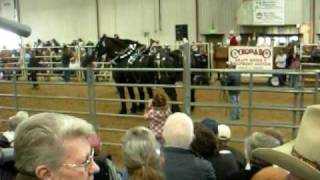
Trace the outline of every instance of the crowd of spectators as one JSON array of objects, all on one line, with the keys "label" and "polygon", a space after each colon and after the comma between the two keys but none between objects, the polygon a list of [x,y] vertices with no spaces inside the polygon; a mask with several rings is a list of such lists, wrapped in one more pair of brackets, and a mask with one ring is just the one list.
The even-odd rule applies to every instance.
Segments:
[{"label": "crowd of spectators", "polygon": [[[89,54],[91,58],[92,51],[90,48],[94,46],[94,43],[90,41],[86,42],[80,38],[69,43],[61,44],[55,39],[48,41],[43,41],[39,39],[32,45],[26,43],[23,48],[16,49],[10,50],[4,46],[0,51],[0,67],[23,67],[27,68],[52,67],[63,67],[72,69],[73,68],[85,67],[89,66],[92,60],[88,60]],[[38,70],[28,69],[28,79],[34,82],[33,89],[38,89],[39,87],[36,82]],[[4,79],[8,80],[12,79],[12,70],[0,70],[0,79]],[[72,71],[64,71],[62,78],[65,81],[69,81]],[[21,75],[22,77],[20,69],[16,73],[18,79]],[[46,71],[42,71],[40,72],[46,73]],[[23,57],[19,56],[23,55]]]},{"label": "crowd of spectators", "polygon": [[[320,105],[313,105],[308,107],[303,116],[296,140],[286,143],[279,130],[268,128],[260,132],[254,132],[249,136],[245,138],[243,154],[227,143],[232,137],[232,131],[229,126],[210,119],[205,119],[200,122],[195,122],[185,113],[177,112],[169,115],[163,122],[162,131],[156,132],[146,127],[134,127],[127,130],[122,139],[122,162],[124,169],[116,169],[111,158],[101,153],[102,143],[91,124],[82,119],[67,115],[55,113],[41,113],[30,116],[24,111],[20,111],[8,119],[8,130],[1,134],[0,178],[4,180],[10,180],[15,178],[19,180],[47,179],[74,180],[88,179],[159,180],[248,180],[284,180],[288,179],[303,180],[320,179],[320,171],[316,168],[319,155],[316,148],[320,146],[319,139],[309,135],[316,132],[320,126],[317,120],[320,113]],[[11,154],[6,150],[11,148]]]}]

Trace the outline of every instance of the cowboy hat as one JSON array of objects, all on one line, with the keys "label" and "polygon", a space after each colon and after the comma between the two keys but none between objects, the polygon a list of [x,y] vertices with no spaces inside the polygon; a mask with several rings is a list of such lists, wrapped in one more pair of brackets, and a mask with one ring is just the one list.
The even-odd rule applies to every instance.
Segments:
[{"label": "cowboy hat", "polygon": [[317,135],[320,129],[320,123],[319,119],[320,115],[320,105],[311,105],[313,106],[308,106],[302,118],[300,128],[297,135],[296,139],[289,142],[281,146],[274,148],[259,148],[253,151],[253,156],[260,159],[270,163],[275,164],[287,170],[292,174],[298,177],[303,178],[307,180],[313,180],[320,179],[320,150],[320,139]]}]

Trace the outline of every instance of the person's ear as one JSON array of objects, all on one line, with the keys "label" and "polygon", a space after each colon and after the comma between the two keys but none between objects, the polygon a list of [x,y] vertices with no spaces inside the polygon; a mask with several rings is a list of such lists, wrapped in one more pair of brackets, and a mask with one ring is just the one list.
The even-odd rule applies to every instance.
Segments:
[{"label": "person's ear", "polygon": [[38,178],[42,180],[51,180],[52,178],[52,174],[51,172],[46,165],[41,165],[37,166],[35,170],[35,174],[37,177]]}]

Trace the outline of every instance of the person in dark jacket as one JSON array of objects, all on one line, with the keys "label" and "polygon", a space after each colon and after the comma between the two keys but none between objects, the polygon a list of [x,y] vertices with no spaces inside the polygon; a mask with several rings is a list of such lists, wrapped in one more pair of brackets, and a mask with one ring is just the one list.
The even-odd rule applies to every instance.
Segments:
[{"label": "person in dark jacket", "polygon": [[[40,63],[40,59],[36,57],[36,53],[35,51],[31,51],[31,56],[30,61],[28,65],[29,68],[36,68],[41,67]],[[38,70],[29,70],[30,76],[30,80],[33,82],[32,89],[39,89],[39,84],[37,82],[37,76]]]},{"label": "person in dark jacket", "polygon": [[165,159],[164,166],[164,172],[167,180],[216,180],[215,172],[210,162],[206,160],[199,157],[190,150],[190,145],[194,136],[192,119],[188,116],[186,114],[177,112],[169,116],[164,126],[163,135],[165,141],[165,145],[163,149]]},{"label": "person in dark jacket", "polygon": [[196,123],[195,126],[194,133],[195,131],[195,137],[192,142],[191,145],[191,149],[196,153],[200,155],[210,162],[214,168],[216,173],[217,180],[225,180],[228,175],[239,170],[236,160],[231,151],[221,150],[221,152],[218,148],[218,140],[213,132],[200,123]]},{"label": "person in dark jacket", "polygon": [[[62,65],[65,68],[69,68],[70,62],[73,56],[72,52],[69,47],[68,48],[65,44],[63,47],[63,51],[61,59]],[[71,71],[69,70],[63,70],[63,78],[65,82],[69,82],[70,81]]]},{"label": "person in dark jacket", "polygon": [[[240,114],[241,110],[239,105],[240,101],[240,90],[228,90],[229,100],[229,102],[232,106],[230,112],[230,120],[240,120]],[[237,72],[228,72],[228,73],[224,75],[223,82],[222,84],[226,86],[240,86],[241,84],[241,74]],[[227,65],[229,69],[233,69],[236,67],[234,63],[229,61],[228,60]]]}]

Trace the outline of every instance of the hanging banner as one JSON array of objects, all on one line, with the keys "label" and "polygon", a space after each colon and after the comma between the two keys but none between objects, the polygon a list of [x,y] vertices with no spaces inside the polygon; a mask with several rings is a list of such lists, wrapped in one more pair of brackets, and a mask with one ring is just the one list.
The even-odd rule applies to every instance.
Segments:
[{"label": "hanging banner", "polygon": [[6,18],[10,20],[16,20],[15,8],[14,1],[15,0],[0,0],[0,16]]},{"label": "hanging banner", "polygon": [[252,4],[253,4],[253,24],[256,25],[282,25],[285,23],[284,14],[285,9],[284,4],[284,0],[254,0]]},{"label": "hanging banner", "polygon": [[236,65],[236,69],[243,70],[272,70],[273,68],[273,51],[272,47],[258,47],[238,46],[230,46],[229,49],[228,53],[229,57],[228,60]]}]

